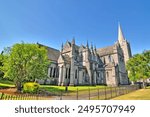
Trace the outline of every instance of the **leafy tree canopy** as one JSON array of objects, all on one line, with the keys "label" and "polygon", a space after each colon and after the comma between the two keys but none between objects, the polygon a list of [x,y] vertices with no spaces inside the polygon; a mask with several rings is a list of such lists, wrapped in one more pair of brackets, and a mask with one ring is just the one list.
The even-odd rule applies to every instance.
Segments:
[{"label": "leafy tree canopy", "polygon": [[144,82],[145,80],[146,79],[150,77],[150,51],[145,51],[141,54],[137,54],[135,55],[131,58],[129,60],[126,65],[126,67],[128,71],[130,80],[133,81],[137,81],[143,79]]},{"label": "leafy tree canopy", "polygon": [[21,87],[23,82],[28,81],[33,81],[36,79],[41,79],[47,77],[47,70],[49,63],[47,54],[47,50],[43,47],[40,47],[36,44],[30,44],[22,43],[20,44],[16,44],[11,47],[13,48],[5,48],[3,53],[0,58],[3,64],[3,66],[1,66],[1,69],[4,73],[4,77],[8,78],[12,80],[13,80],[16,85],[19,91]]}]

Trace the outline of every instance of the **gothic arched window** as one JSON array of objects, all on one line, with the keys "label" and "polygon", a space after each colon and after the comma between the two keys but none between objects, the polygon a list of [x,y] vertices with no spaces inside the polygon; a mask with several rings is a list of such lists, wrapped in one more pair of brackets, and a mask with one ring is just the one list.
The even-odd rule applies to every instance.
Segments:
[{"label": "gothic arched window", "polygon": [[68,68],[66,68],[66,71],[65,78],[69,77],[67,76]]},{"label": "gothic arched window", "polygon": [[112,58],[110,54],[108,57],[110,63],[111,61],[112,63]]},{"label": "gothic arched window", "polygon": [[109,72],[105,72],[107,73],[107,78],[109,78]]},{"label": "gothic arched window", "polygon": [[53,75],[54,78],[55,76],[56,68],[54,68]]},{"label": "gothic arched window", "polygon": [[77,69],[75,72],[75,79],[77,79]]},{"label": "gothic arched window", "polygon": [[52,69],[54,68],[50,67],[50,77],[52,77]]},{"label": "gothic arched window", "polygon": [[69,72],[68,77],[70,80],[70,69],[69,67]]},{"label": "gothic arched window", "polygon": [[105,57],[103,59],[103,63],[106,64]]}]

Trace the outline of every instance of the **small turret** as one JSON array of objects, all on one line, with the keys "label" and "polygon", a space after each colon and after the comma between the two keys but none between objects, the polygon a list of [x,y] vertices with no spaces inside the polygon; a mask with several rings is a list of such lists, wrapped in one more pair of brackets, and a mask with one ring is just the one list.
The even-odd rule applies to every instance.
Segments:
[{"label": "small turret", "polygon": [[61,53],[63,50],[63,44],[62,42],[61,49]]},{"label": "small turret", "polygon": [[96,56],[97,51],[96,53],[97,49],[96,51],[96,46],[94,46],[94,53]]},{"label": "small turret", "polygon": [[96,52],[96,46],[95,44],[94,49]]},{"label": "small turret", "polygon": [[93,44],[91,42],[91,51],[93,51]]},{"label": "small turret", "polygon": [[91,42],[91,55],[92,53],[94,57],[95,53],[96,55],[95,48],[93,48],[93,44]]},{"label": "small turret", "polygon": [[89,45],[87,40],[87,43],[86,48],[89,48]]}]

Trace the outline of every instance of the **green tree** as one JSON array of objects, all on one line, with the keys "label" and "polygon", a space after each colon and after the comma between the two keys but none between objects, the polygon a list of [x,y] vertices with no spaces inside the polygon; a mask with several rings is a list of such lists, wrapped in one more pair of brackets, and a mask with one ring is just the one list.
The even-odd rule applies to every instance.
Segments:
[{"label": "green tree", "polygon": [[[4,66],[3,65],[2,61],[3,57],[2,58],[3,51],[0,55],[0,67]],[[0,69],[0,78],[3,78],[4,74]]]},{"label": "green tree", "polygon": [[143,86],[145,89],[145,83],[146,79],[150,77],[150,51],[145,51],[141,54],[137,54],[135,55],[130,59],[129,60],[127,63],[126,67],[128,71],[130,80],[134,82],[139,80],[143,80]]},{"label": "green tree", "polygon": [[47,70],[49,62],[48,60],[47,51],[44,47],[40,47],[36,44],[28,44],[22,43],[20,44],[16,44],[11,47],[13,48],[6,48],[4,51],[3,56],[2,54],[3,60],[2,58],[3,65],[1,68],[1,69],[4,73],[4,77],[8,78],[14,81],[14,82],[16,86],[18,91],[21,91],[23,83],[27,81],[34,81],[37,79],[42,79],[47,77]]},{"label": "green tree", "polygon": [[135,76],[136,72],[136,66],[135,68],[136,63],[135,65],[135,60],[134,59],[136,58],[132,57],[134,58],[129,58],[131,59],[127,62],[126,67],[128,71],[128,75],[130,79],[131,82],[132,80],[132,84],[133,83],[137,81],[137,77]]}]

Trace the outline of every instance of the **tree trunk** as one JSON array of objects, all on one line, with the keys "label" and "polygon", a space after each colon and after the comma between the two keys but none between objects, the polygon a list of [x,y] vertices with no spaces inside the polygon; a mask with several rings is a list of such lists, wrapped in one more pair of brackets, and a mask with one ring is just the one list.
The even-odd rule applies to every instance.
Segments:
[{"label": "tree trunk", "polygon": [[16,87],[17,88],[17,92],[21,92],[22,88],[21,82],[17,82]]},{"label": "tree trunk", "polygon": [[145,84],[145,80],[143,78],[143,88],[145,89],[146,88]]},{"label": "tree trunk", "polygon": [[134,85],[136,83],[133,81],[131,81],[132,85]]}]

